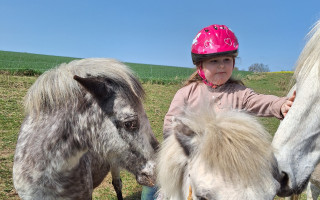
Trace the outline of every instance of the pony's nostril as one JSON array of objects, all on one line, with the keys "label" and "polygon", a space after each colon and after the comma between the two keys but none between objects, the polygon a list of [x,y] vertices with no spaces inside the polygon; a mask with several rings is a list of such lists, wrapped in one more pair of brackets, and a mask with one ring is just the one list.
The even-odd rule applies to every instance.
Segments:
[{"label": "pony's nostril", "polygon": [[148,177],[148,174],[143,172],[142,174],[141,172],[141,176],[142,176]]},{"label": "pony's nostril", "polygon": [[279,191],[277,192],[277,196],[282,197],[284,197],[291,196],[295,191],[291,189],[295,187],[291,185],[293,184],[292,183],[291,181],[288,173],[283,171],[282,171],[280,176],[281,176],[280,182],[279,180],[281,186]]},{"label": "pony's nostril", "polygon": [[285,172],[281,172],[281,177],[280,182],[281,186],[285,186],[288,185],[289,177],[287,173]]}]

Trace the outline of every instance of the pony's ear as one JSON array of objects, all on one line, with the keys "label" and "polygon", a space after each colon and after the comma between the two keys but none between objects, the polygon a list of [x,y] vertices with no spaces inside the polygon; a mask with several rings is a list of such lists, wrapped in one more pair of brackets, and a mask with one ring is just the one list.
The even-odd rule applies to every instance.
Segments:
[{"label": "pony's ear", "polygon": [[181,120],[175,118],[174,121],[174,126],[173,131],[174,129],[175,136],[177,140],[183,149],[186,155],[189,156],[194,150],[194,144],[193,146],[195,133],[188,125],[184,124]]},{"label": "pony's ear", "polygon": [[105,82],[103,82],[94,77],[84,78],[75,75],[74,78],[77,82],[81,84],[84,88],[96,98],[99,100],[104,100],[114,94],[113,90],[106,85]]}]

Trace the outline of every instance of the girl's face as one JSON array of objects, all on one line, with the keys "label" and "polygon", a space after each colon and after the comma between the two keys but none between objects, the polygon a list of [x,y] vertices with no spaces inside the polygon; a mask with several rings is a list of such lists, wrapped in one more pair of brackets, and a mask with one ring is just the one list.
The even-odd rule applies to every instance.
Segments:
[{"label": "girl's face", "polygon": [[219,57],[216,57],[202,62],[202,66],[205,76],[209,82],[210,82],[217,85],[221,85],[227,82],[231,76],[234,66],[234,58],[230,56],[223,56]]}]

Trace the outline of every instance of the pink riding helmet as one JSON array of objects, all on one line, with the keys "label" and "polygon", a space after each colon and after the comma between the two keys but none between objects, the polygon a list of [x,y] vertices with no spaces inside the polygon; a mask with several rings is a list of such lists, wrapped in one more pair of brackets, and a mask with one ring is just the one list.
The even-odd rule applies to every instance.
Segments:
[{"label": "pink riding helmet", "polygon": [[[238,41],[235,35],[227,26],[214,24],[210,26],[206,27],[199,31],[193,41],[191,51],[193,63],[198,66],[200,62],[208,58],[221,55],[230,55],[237,56],[238,52],[238,45],[239,47]],[[215,88],[219,86],[212,83],[207,80],[201,65],[200,65],[197,72],[203,80],[204,83],[209,86]]]},{"label": "pink riding helmet", "polygon": [[238,51],[238,45],[239,47],[238,41],[234,33],[225,25],[220,25],[214,24],[200,30],[196,36],[193,41],[191,50],[193,63],[197,64],[207,58],[214,56],[222,55],[227,54],[232,54],[236,56]]}]

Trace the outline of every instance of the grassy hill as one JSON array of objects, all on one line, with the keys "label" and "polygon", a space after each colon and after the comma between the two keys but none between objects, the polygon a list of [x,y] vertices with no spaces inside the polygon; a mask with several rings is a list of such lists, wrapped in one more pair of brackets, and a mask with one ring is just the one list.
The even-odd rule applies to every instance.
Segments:
[{"label": "grassy hill", "polygon": [[[24,53],[4,51],[0,51],[0,70],[4,70],[17,75],[38,75],[49,69],[53,68],[62,63],[67,63],[78,58],[44,55],[38,54]],[[129,66],[135,72],[142,82],[147,82],[165,84],[179,83],[183,81],[187,78],[194,72],[194,68],[190,68],[167,66],[146,64],[130,63],[126,62],[125,64]],[[234,71],[234,76],[241,78],[252,72],[238,71]]]}]

